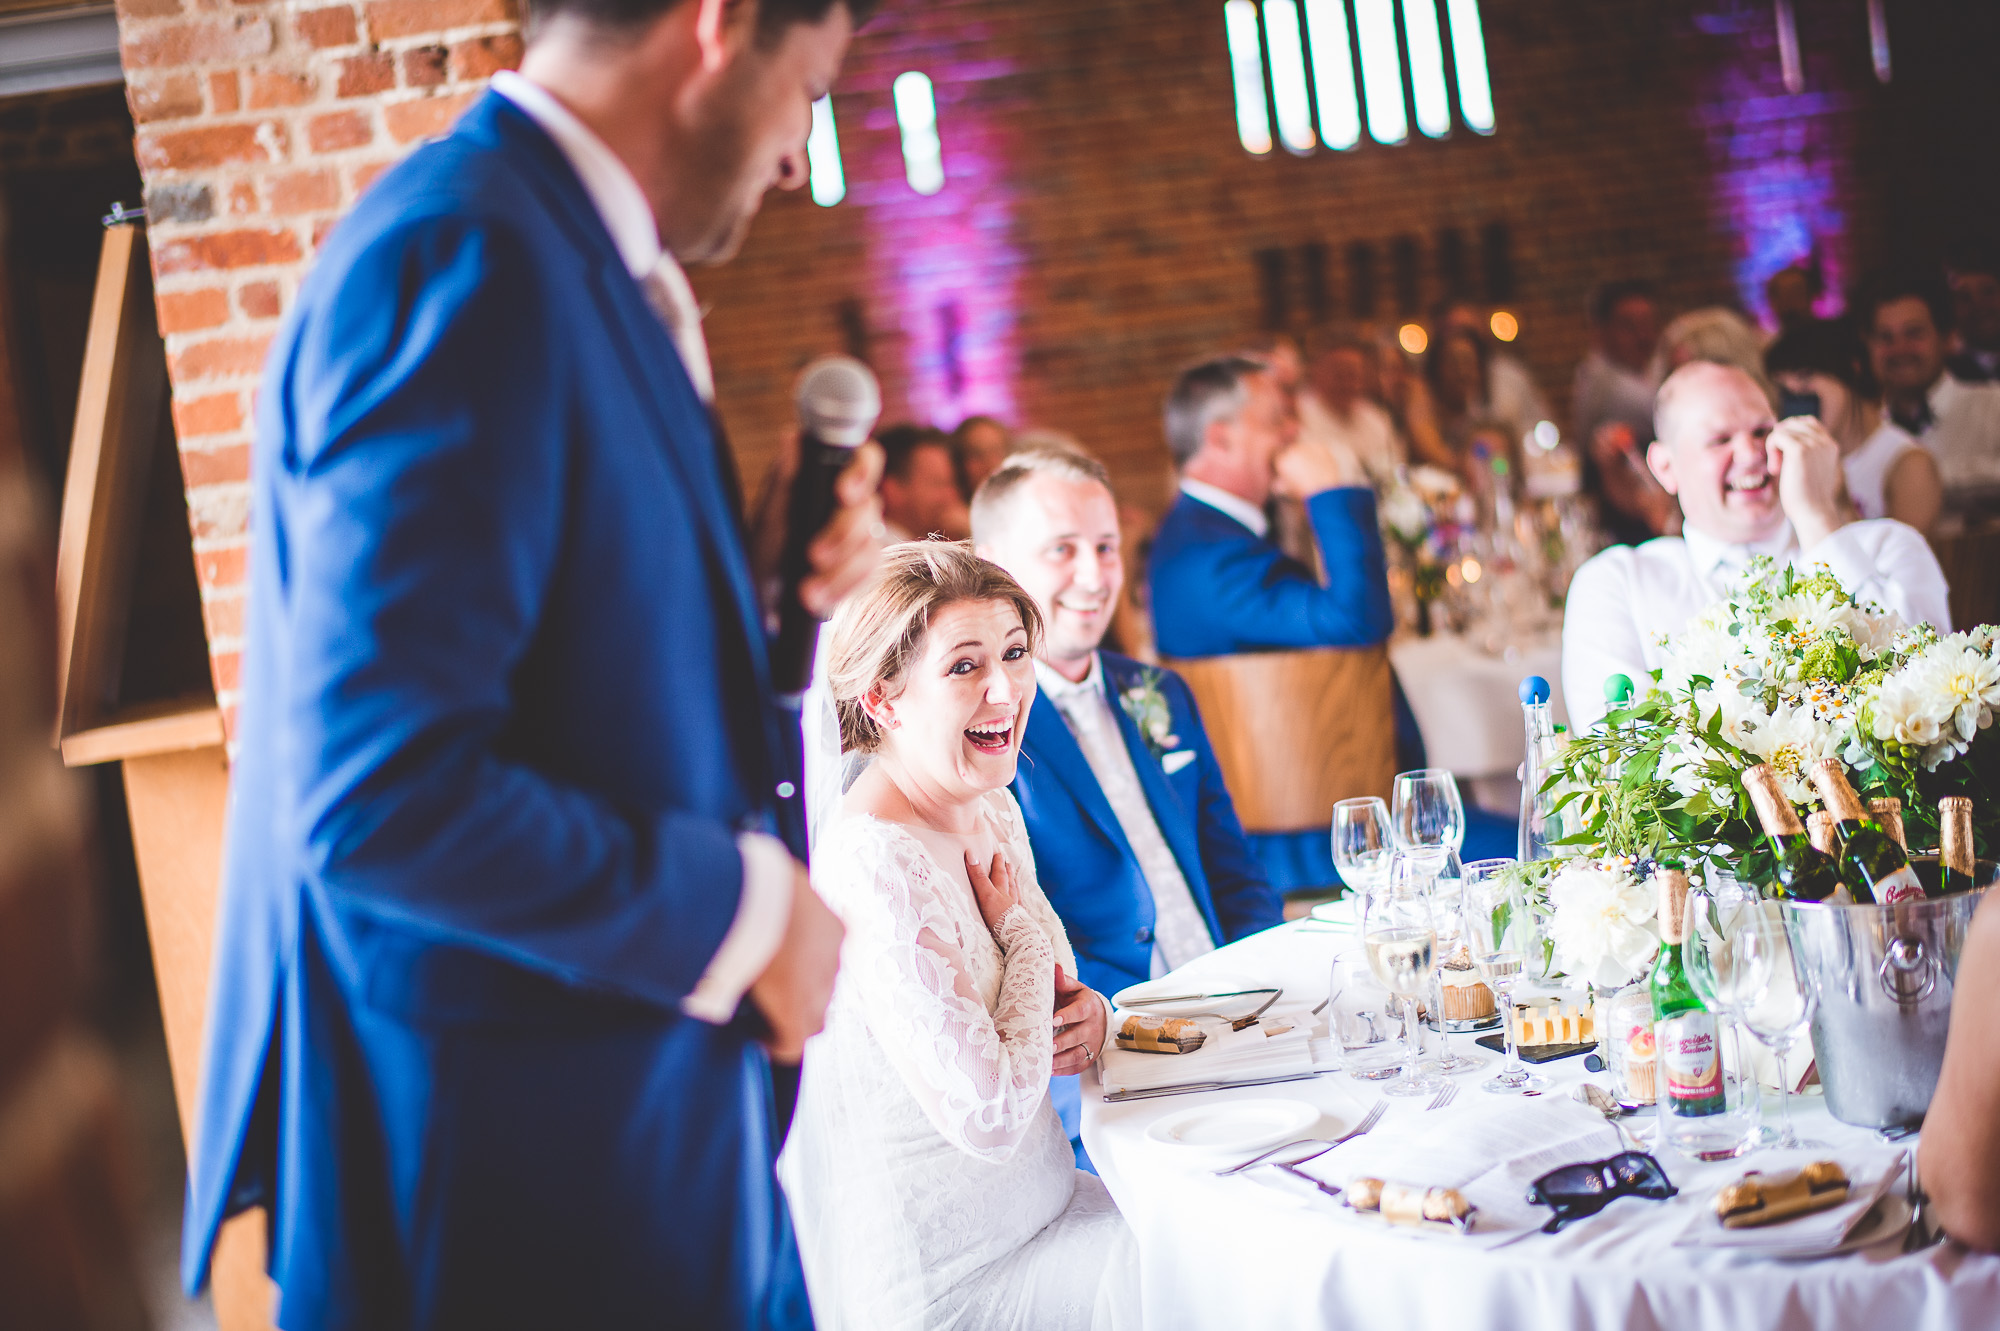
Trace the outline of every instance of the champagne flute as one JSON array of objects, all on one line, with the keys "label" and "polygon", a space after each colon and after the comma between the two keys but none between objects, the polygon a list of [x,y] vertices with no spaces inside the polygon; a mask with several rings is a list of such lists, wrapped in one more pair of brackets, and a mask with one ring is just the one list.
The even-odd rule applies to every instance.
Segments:
[{"label": "champagne flute", "polygon": [[1388,808],[1381,798],[1370,796],[1339,801],[1334,807],[1331,826],[1332,858],[1342,882],[1357,899],[1365,896],[1387,880],[1394,848]]},{"label": "champagne flute", "polygon": [[1452,1034],[1444,1008],[1443,968],[1460,953],[1465,937],[1462,923],[1463,869],[1453,848],[1446,847],[1441,868],[1429,877],[1426,887],[1431,902],[1438,961],[1431,989],[1432,1009],[1440,1039],[1438,1057],[1429,1065],[1436,1071],[1449,1076],[1483,1067],[1483,1060],[1454,1052]]},{"label": "champagne flute", "polygon": [[1434,863],[1442,861],[1445,851],[1461,848],[1465,833],[1465,814],[1454,774],[1443,768],[1427,768],[1396,774],[1392,791],[1391,820],[1396,848],[1410,854],[1428,856]]},{"label": "champagne flute", "polygon": [[1435,948],[1436,935],[1427,898],[1421,890],[1415,890],[1411,870],[1423,871],[1400,854],[1386,884],[1362,898],[1362,931],[1364,948],[1373,975],[1392,995],[1402,1000],[1405,1042],[1402,1074],[1384,1089],[1384,1094],[1405,1097],[1434,1093],[1446,1084],[1443,1078],[1420,1070],[1421,1048],[1417,1012],[1417,999],[1427,990],[1436,961]]},{"label": "champagne flute", "polygon": [[1474,962],[1484,982],[1494,991],[1502,1017],[1506,1057],[1502,1070],[1482,1085],[1489,1093],[1518,1095],[1544,1090],[1550,1083],[1548,1076],[1528,1070],[1519,1057],[1515,1042],[1513,991],[1523,973],[1535,937],[1532,920],[1519,893],[1511,888],[1502,875],[1517,862],[1510,859],[1487,859],[1464,866],[1463,924]]},{"label": "champagne flute", "polygon": [[1777,1062],[1781,1096],[1781,1131],[1777,1145],[1783,1149],[1822,1148],[1826,1143],[1798,1138],[1790,1114],[1791,1086],[1783,1064],[1788,1052],[1809,1027],[1817,1005],[1817,991],[1799,972],[1782,922],[1760,912],[1750,916],[1731,940],[1732,949],[1756,986],[1741,1014],[1744,1025],[1758,1041],[1771,1050]]}]

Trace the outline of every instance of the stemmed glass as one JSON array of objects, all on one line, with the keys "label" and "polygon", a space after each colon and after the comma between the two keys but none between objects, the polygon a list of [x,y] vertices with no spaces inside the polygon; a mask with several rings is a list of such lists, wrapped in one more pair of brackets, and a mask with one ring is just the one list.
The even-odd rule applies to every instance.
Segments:
[{"label": "stemmed glass", "polygon": [[[1762,1088],[1744,1056],[1741,1034],[1745,1009],[1754,998],[1756,978],[1744,961],[1736,941],[1758,910],[1758,903],[1720,885],[1714,894],[1702,892],[1689,895],[1691,928],[1684,950],[1688,979],[1703,1003],[1729,1024],[1736,1048],[1738,1066],[1758,1103],[1758,1118],[1761,1125]],[[1752,1149],[1778,1145],[1781,1139],[1776,1131],[1760,1125],[1751,1143]]]},{"label": "stemmed glass", "polygon": [[1428,857],[1433,864],[1441,864],[1446,852],[1461,849],[1465,834],[1465,814],[1454,775],[1447,769],[1427,768],[1397,774],[1394,781],[1390,814],[1396,848],[1410,854]]},{"label": "stemmed glass", "polygon": [[1356,898],[1363,898],[1387,880],[1394,848],[1388,808],[1381,798],[1370,796],[1339,801],[1334,807],[1331,827],[1332,859],[1343,883]]},{"label": "stemmed glass", "polygon": [[1474,861],[1464,867],[1463,908],[1464,928],[1476,969],[1495,995],[1502,1018],[1506,1058],[1502,1070],[1483,1084],[1483,1089],[1494,1094],[1523,1094],[1542,1090],[1550,1084],[1548,1076],[1528,1070],[1519,1057],[1515,1043],[1512,992],[1524,969],[1533,941],[1533,924],[1519,893],[1511,889],[1502,874],[1516,862],[1510,858]]},{"label": "stemmed glass", "polygon": [[1732,946],[1753,987],[1742,1014],[1742,1022],[1757,1040],[1771,1050],[1777,1061],[1781,1095],[1781,1133],[1777,1146],[1788,1149],[1824,1147],[1822,1142],[1799,1139],[1790,1116],[1791,1086],[1783,1062],[1790,1049],[1808,1029],[1817,1005],[1817,992],[1799,972],[1782,922],[1758,911],[1750,916],[1733,936]]},{"label": "stemmed glass", "polygon": [[1443,1078],[1420,1070],[1421,1049],[1416,1001],[1427,990],[1436,964],[1436,934],[1429,902],[1416,875],[1424,871],[1399,854],[1387,882],[1362,898],[1362,939],[1370,967],[1377,980],[1403,1003],[1405,1045],[1402,1074],[1383,1089],[1387,1095],[1410,1096],[1433,1093],[1446,1084]]},{"label": "stemmed glass", "polygon": [[1484,1060],[1456,1054],[1453,1049],[1452,1034],[1444,1012],[1442,974],[1443,964],[1455,957],[1465,942],[1462,923],[1463,869],[1457,864],[1455,851],[1447,847],[1444,866],[1430,874],[1428,883],[1424,885],[1431,902],[1438,963],[1431,988],[1432,1009],[1440,1038],[1438,1055],[1430,1066],[1437,1072],[1454,1075],[1482,1067]]}]

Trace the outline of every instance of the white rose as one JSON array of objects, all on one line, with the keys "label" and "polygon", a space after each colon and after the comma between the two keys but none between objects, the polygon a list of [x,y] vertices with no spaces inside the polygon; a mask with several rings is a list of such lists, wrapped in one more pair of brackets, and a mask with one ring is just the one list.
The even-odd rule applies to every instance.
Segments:
[{"label": "white rose", "polygon": [[1570,976],[1604,988],[1627,984],[1643,973],[1658,949],[1655,893],[1627,871],[1591,861],[1581,861],[1558,872],[1549,883],[1548,898],[1552,911],[1549,926],[1556,968]]}]

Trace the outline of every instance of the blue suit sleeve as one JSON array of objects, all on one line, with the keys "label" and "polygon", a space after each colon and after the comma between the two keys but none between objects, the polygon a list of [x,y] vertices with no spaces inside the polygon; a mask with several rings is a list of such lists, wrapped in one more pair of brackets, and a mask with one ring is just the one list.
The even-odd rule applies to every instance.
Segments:
[{"label": "blue suit sleeve", "polygon": [[282,449],[264,459],[280,498],[287,727],[296,744],[284,762],[285,809],[303,868],[337,902],[441,940],[486,952],[568,982],[674,1006],[692,989],[734,919],[743,870],[730,826],[677,808],[622,808],[515,758],[513,679],[534,648],[548,586],[575,514],[564,509],[574,356],[524,243],[502,230],[462,220],[418,219],[364,252],[300,335],[278,391]]},{"label": "blue suit sleeve", "polygon": [[1186,716],[1190,717],[1200,779],[1196,823],[1202,867],[1224,942],[1231,942],[1283,922],[1282,895],[1271,885],[1247,843],[1194,698],[1178,675],[1166,672]]}]

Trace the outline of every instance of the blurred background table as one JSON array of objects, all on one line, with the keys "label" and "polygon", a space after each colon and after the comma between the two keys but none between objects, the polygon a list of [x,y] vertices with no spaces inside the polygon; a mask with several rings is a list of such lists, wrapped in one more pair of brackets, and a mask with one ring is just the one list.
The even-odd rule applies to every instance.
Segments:
[{"label": "blurred background table", "polygon": [[1521,634],[1490,652],[1477,633],[1401,637],[1390,644],[1390,660],[1415,716],[1431,766],[1449,769],[1458,779],[1465,797],[1483,808],[1511,815],[1519,809],[1520,785],[1517,772],[1526,752],[1518,689],[1522,677],[1539,674],[1549,681],[1557,722],[1568,723],[1561,688],[1561,644],[1559,628]]}]

